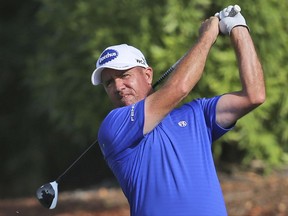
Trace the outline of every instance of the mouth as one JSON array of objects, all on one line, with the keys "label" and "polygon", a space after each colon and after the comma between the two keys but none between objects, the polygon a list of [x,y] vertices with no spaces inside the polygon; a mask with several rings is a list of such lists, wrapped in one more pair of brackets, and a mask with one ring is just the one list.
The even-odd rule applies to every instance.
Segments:
[{"label": "mouth", "polygon": [[129,94],[124,94],[126,95],[119,95],[119,98],[118,98],[121,102],[121,103],[125,105],[129,105],[133,103],[134,99],[133,101],[133,95]]},{"label": "mouth", "polygon": [[119,92],[118,95],[119,100],[120,99],[129,97],[130,95],[131,97],[131,94],[126,92]]},{"label": "mouth", "polygon": [[132,96],[130,95],[126,94],[128,95],[122,95],[119,97],[121,101],[124,101],[130,98]]}]

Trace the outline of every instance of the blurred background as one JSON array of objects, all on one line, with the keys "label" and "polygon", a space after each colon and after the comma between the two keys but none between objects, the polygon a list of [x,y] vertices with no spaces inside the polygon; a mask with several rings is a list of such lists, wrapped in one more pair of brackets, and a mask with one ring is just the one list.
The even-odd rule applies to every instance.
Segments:
[{"label": "blurred background", "polygon": [[[237,127],[218,141],[213,148],[218,170],[228,173],[236,166],[245,169],[253,170],[264,175],[288,163],[288,92],[287,88],[288,76],[288,16],[285,12],[288,7],[287,0],[254,1],[246,0],[232,2],[225,0],[140,0],[71,0],[67,1],[49,0],[13,1],[1,1],[0,8],[0,157],[0,199],[34,196],[36,189],[43,184],[56,179],[97,137],[98,128],[102,120],[112,107],[102,87],[92,85],[90,80],[97,58],[105,47],[116,44],[126,43],[141,49],[155,72],[155,81],[189,49],[195,42],[201,22],[226,6],[233,4],[239,4],[249,27],[265,72],[267,95],[266,103],[238,122]],[[220,36],[216,42],[210,53],[202,79],[187,100],[199,97],[208,97],[240,89],[239,78],[235,56],[229,37]],[[114,178],[104,161],[98,145],[86,154],[64,178],[61,187],[62,191],[88,187],[105,182]]]}]

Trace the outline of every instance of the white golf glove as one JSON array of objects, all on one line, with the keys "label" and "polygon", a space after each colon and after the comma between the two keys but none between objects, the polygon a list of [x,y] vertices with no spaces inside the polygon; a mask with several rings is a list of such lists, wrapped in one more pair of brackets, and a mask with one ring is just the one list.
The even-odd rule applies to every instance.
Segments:
[{"label": "white golf glove", "polygon": [[[239,26],[245,26],[249,31],[249,28],[246,23],[245,19],[240,12],[240,10],[241,10],[239,6],[232,6],[231,5],[229,6],[218,13],[215,14],[220,20],[219,26],[220,30],[221,33],[226,35],[231,33],[231,31],[234,27]],[[235,12],[236,7],[238,7],[237,9]],[[235,7],[235,9],[233,8]]]}]

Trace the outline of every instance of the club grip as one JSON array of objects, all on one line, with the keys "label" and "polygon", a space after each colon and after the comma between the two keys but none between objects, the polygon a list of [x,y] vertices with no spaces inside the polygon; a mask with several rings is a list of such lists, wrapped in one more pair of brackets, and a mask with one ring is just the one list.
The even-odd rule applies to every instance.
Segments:
[{"label": "club grip", "polygon": [[234,5],[228,15],[229,17],[233,17],[238,14],[241,10],[240,6],[238,5]]},{"label": "club grip", "polygon": [[218,12],[214,15],[220,19],[220,20],[226,17],[233,17],[238,14],[241,10],[241,9],[239,5],[235,5],[233,6],[229,6],[229,7],[224,9],[223,11],[219,12]]}]

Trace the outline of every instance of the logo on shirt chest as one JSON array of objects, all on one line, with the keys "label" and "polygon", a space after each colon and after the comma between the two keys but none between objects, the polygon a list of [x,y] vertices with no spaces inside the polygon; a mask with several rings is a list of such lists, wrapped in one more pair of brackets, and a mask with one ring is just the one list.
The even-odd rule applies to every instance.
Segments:
[{"label": "logo on shirt chest", "polygon": [[179,121],[178,124],[180,127],[186,127],[188,123],[187,122],[183,120],[184,121]]}]

